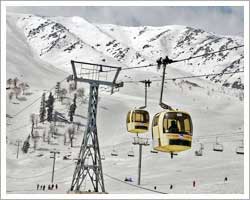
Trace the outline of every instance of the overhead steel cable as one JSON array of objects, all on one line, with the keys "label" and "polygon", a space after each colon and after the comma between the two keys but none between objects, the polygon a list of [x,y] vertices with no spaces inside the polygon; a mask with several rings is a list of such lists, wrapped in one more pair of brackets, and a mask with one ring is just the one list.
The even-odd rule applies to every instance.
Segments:
[{"label": "overhead steel cable", "polygon": [[128,70],[141,68],[145,68],[149,67],[156,66],[156,64],[150,64],[148,65],[140,66],[130,67],[122,68],[121,71]]},{"label": "overhead steel cable", "polygon": [[[195,56],[193,56],[186,58],[178,60],[174,60],[173,63],[186,61],[187,60],[195,59],[201,57],[210,55],[226,51],[229,51],[235,49],[237,50],[239,48],[244,47],[244,45],[238,45],[240,46],[236,46],[229,48],[227,48],[220,50],[212,52],[210,52],[203,54]],[[156,64],[151,64],[143,66],[132,67],[122,68],[121,71],[125,70],[136,69],[141,68],[145,68],[149,67],[156,66]]]},{"label": "overhead steel cable", "polygon": [[[182,62],[188,60],[195,59],[201,57],[210,55],[226,51],[229,51],[235,49],[237,50],[239,48],[244,47],[244,45],[238,45],[240,46],[236,46],[229,48],[227,48],[220,50],[212,52],[210,52],[203,54],[195,56],[193,56],[186,58],[178,60],[174,60],[173,63]],[[155,66],[157,65],[155,64],[150,64],[142,66],[128,67],[122,68],[121,71],[137,69],[150,67]],[[107,66],[102,64],[87,63],[85,64],[92,65]],[[107,71],[103,71],[101,72],[105,72]],[[87,73],[85,74],[89,74],[91,73]]]},{"label": "overhead steel cable", "polygon": [[[216,73],[206,74],[196,75],[188,76],[178,77],[166,78],[165,81],[169,80],[173,80],[174,82],[174,80],[183,79],[188,79],[195,78],[206,77],[219,75],[230,74],[242,73],[245,71],[236,71],[234,72],[226,72]],[[133,83],[140,82],[143,80],[140,80],[136,81],[122,81],[125,83]],[[154,81],[154,79],[150,81],[155,82],[161,81],[161,79],[155,79]]]}]

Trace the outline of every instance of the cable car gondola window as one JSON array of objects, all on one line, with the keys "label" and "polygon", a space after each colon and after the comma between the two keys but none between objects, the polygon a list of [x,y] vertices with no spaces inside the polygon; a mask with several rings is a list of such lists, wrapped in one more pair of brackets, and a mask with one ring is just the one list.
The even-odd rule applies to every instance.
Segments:
[{"label": "cable car gondola window", "polygon": [[185,132],[190,133],[192,136],[192,133],[190,123],[190,119],[186,118],[188,119],[184,119],[184,122]]},{"label": "cable car gondola window", "polygon": [[163,127],[164,133],[181,133],[188,134],[192,135],[192,125],[191,121],[190,116],[184,113],[168,112],[164,117],[163,123]]},{"label": "cable car gondola window", "polygon": [[132,119],[132,121],[137,122],[147,123],[149,121],[149,117],[147,112],[143,111],[135,111],[137,112],[133,112]]}]

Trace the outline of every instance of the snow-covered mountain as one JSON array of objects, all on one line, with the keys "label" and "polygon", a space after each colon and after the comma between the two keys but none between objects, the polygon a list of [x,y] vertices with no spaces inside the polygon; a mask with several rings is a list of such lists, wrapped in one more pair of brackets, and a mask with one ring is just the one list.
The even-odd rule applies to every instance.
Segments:
[{"label": "snow-covered mountain", "polygon": [[[40,56],[33,52],[25,38],[23,31],[18,28],[16,23],[17,17],[16,15],[8,15],[6,23],[7,35],[7,45],[6,50],[7,60],[6,58],[7,66],[7,79],[12,78],[17,76],[20,79],[26,80],[32,85],[38,87],[49,87],[51,83],[47,83],[46,79],[54,80],[55,82],[60,80],[65,77],[67,73],[55,67],[48,62],[40,60]],[[38,83],[34,77],[40,77],[40,82]]]},{"label": "snow-covered mountain", "polygon": [[[59,193],[65,194],[70,187],[75,164],[86,126],[88,104],[77,98],[77,107],[74,122],[82,124],[75,136],[73,148],[69,143],[64,144],[64,136],[70,124],[58,122],[57,127],[57,134],[52,138],[50,144],[42,139],[44,132],[49,136],[49,122],[39,123],[34,129],[38,137],[35,150],[35,140],[31,139],[31,147],[26,155],[20,150],[18,159],[16,158],[17,150],[16,140],[26,140],[31,131],[30,117],[31,113],[39,114],[41,94],[54,86],[71,72],[70,59],[89,62],[102,63],[125,67],[154,64],[156,59],[167,54],[171,59],[180,59],[201,54],[208,52],[243,44],[243,38],[237,37],[221,36],[188,27],[174,25],[162,27],[127,27],[112,25],[93,24],[79,17],[48,17],[9,13],[7,17],[7,79],[16,77],[30,84],[29,95],[22,95],[20,98],[9,100],[7,89],[6,112],[7,123],[6,132],[7,140],[6,163],[7,167],[6,178],[6,189],[8,194],[44,193],[48,194]],[[243,88],[243,74],[217,76],[211,79],[195,78],[187,80],[166,81],[165,92],[162,99],[168,102],[171,106],[189,112],[192,117],[194,129],[192,149],[181,153],[172,160],[168,154],[161,153],[155,154],[150,153],[150,146],[143,147],[142,164],[142,187],[153,189],[157,185],[157,190],[171,194],[205,194],[214,193],[218,194],[233,193],[242,194],[244,190],[244,157],[234,152],[244,138],[244,104],[242,100]],[[133,135],[127,133],[125,120],[128,110],[143,105],[144,101],[144,84],[136,83],[125,83],[123,88],[113,95],[109,95],[105,88],[100,87],[97,117],[97,127],[101,154],[106,156],[102,162],[106,189],[108,193],[153,193],[153,192],[129,185],[123,183],[124,177],[131,177],[136,185],[138,161],[138,146],[132,146]],[[172,77],[189,76],[194,74],[215,73],[225,71],[235,71],[243,69],[243,48],[237,50],[214,55],[183,63],[170,64],[167,70],[167,76]],[[161,73],[152,68],[133,70],[122,70],[119,76],[120,80],[160,79]],[[148,109],[151,120],[153,115],[163,110],[158,106],[160,82],[153,82],[148,91]],[[37,184],[50,184],[52,167],[52,161],[50,151],[54,149],[62,152],[56,157],[55,181],[59,186],[59,190],[36,190]],[[68,92],[63,103],[56,99],[54,110],[68,121],[68,104],[73,101],[74,92]],[[224,148],[224,152],[213,152],[213,147],[217,138]],[[200,142],[204,145],[203,156],[195,156],[195,151],[200,148]],[[60,87],[68,89],[69,83],[63,80]],[[127,157],[128,152],[132,149],[136,157]],[[87,180],[83,184],[83,190],[91,186]],[[114,157],[110,154],[114,149],[118,151],[118,156]],[[151,131],[144,135],[151,141]],[[77,86],[87,88],[85,83]],[[228,182],[224,183],[224,177],[228,177]],[[196,187],[191,186],[195,179]],[[86,90],[85,99],[89,98]],[[168,188],[173,183],[173,189]]]},{"label": "snow-covered mountain", "polygon": [[[122,66],[135,66],[151,64],[155,64],[156,59],[168,55],[171,59],[178,60],[228,48],[238,46],[243,44],[243,38],[239,37],[222,36],[189,27],[172,25],[161,27],[128,27],[105,24],[93,24],[80,17],[55,17],[53,18],[30,15],[18,16],[17,25],[23,31],[27,41],[32,48],[41,59],[48,61],[52,64],[61,69],[72,70],[66,60],[74,59],[78,59],[91,62],[116,64]],[[243,47],[236,50],[222,52],[184,62],[177,67],[183,70],[195,74],[218,73],[223,73],[209,78],[213,81],[223,86],[241,89],[244,89],[244,83],[243,74],[222,74],[225,72],[236,72],[243,69],[243,60],[244,58]]]}]

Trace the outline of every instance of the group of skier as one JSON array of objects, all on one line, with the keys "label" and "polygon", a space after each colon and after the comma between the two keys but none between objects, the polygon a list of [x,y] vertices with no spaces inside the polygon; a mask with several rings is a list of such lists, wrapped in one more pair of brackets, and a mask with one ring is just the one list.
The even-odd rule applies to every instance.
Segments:
[{"label": "group of skier", "polygon": [[[57,190],[58,189],[58,185],[56,184],[51,184],[50,186],[50,183],[47,187],[49,191],[50,190],[56,189]],[[41,190],[45,191],[46,187],[46,185],[41,185],[37,184],[37,190]]]}]

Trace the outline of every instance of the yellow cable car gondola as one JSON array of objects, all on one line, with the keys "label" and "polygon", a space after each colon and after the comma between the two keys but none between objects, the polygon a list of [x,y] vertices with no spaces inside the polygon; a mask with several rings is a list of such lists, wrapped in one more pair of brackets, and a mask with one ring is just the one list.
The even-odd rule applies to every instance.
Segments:
[{"label": "yellow cable car gondola", "polygon": [[149,80],[143,80],[145,81],[140,81],[145,84],[145,105],[137,109],[131,110],[127,113],[127,117],[126,121],[127,129],[128,132],[138,134],[147,132],[149,128],[149,121],[150,123],[149,112],[145,110],[144,110],[147,106],[147,88],[150,87],[151,81]]},{"label": "yellow cable car gondola", "polygon": [[158,151],[170,153],[172,159],[175,153],[187,150],[191,148],[192,142],[193,127],[192,122],[190,115],[186,112],[181,111],[173,109],[172,107],[162,102],[165,77],[166,65],[175,62],[167,57],[164,59],[160,58],[157,62],[158,70],[163,65],[163,71],[161,87],[160,100],[159,105],[165,110],[156,114],[153,119],[152,124],[152,133],[153,149]]},{"label": "yellow cable car gondola", "polygon": [[136,109],[128,112],[127,117],[127,131],[131,133],[137,133],[135,134],[143,133],[147,132],[149,128],[149,115],[148,111],[141,109]]},{"label": "yellow cable car gondola", "polygon": [[174,110],[166,110],[156,114],[153,119],[152,126],[153,148],[158,151],[167,152],[171,153],[184,151],[189,149],[191,148],[192,140],[192,131],[193,131],[191,118],[189,114],[185,112]]}]

